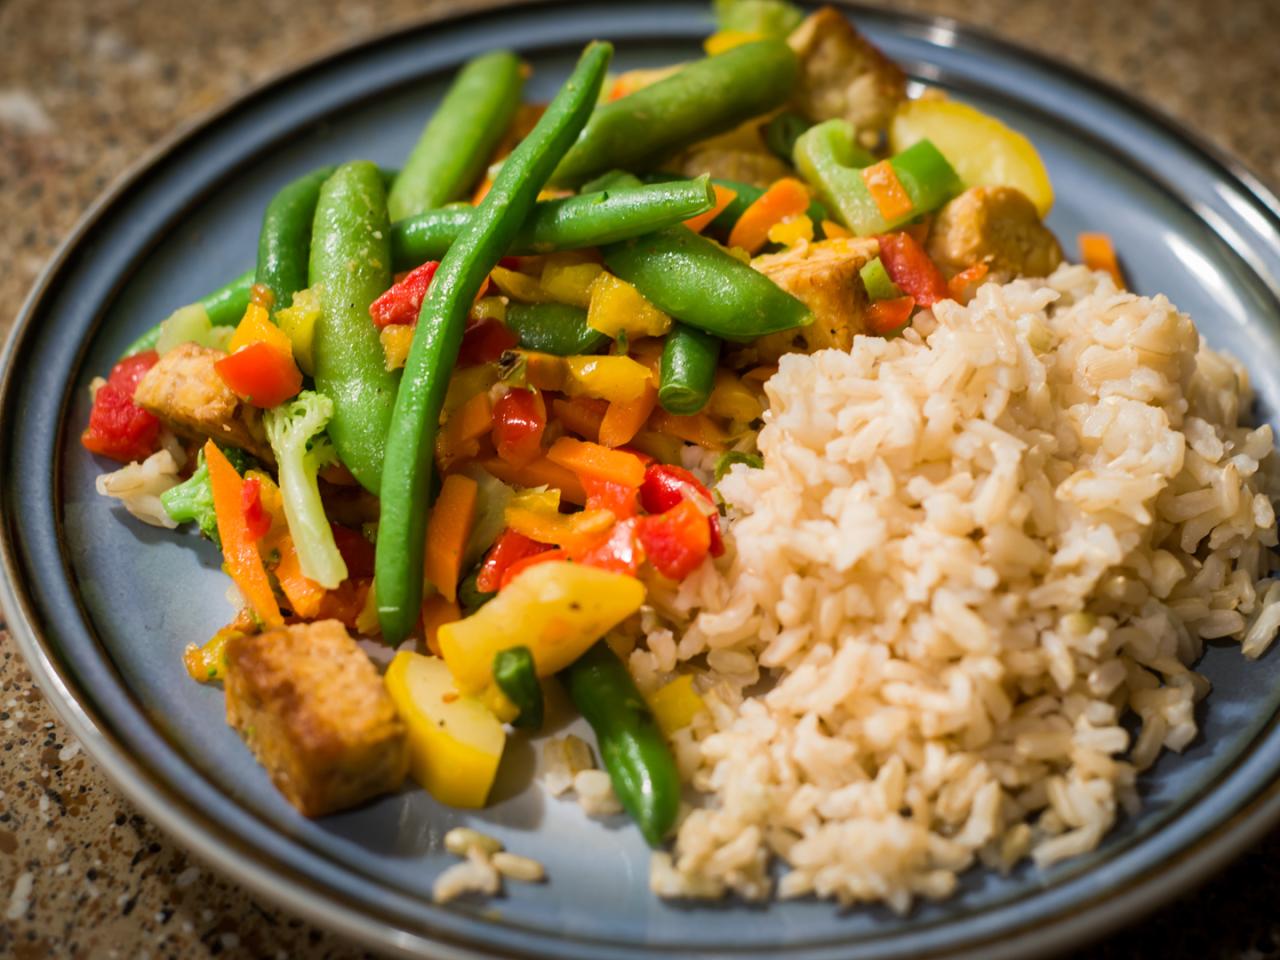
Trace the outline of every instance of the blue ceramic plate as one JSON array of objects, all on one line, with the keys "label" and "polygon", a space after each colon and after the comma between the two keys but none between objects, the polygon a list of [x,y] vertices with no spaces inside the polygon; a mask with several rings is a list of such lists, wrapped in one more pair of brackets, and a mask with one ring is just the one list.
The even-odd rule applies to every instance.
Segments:
[{"label": "blue ceramic plate", "polygon": [[[627,823],[597,823],[528,785],[533,751],[517,745],[506,760],[496,804],[474,815],[442,808],[413,788],[357,811],[313,822],[299,817],[280,797],[224,720],[222,691],[190,683],[179,653],[226,620],[225,582],[210,544],[144,527],[93,493],[93,478],[103,469],[76,442],[89,408],[86,386],[143,328],[253,263],[260,212],[278,185],[320,164],[362,156],[390,166],[402,160],[451,73],[464,59],[495,46],[514,46],[536,67],[529,95],[548,98],[586,40],[601,36],[618,43],[618,68],[674,62],[695,54],[710,25],[703,1],[641,4],[563,3],[522,8],[411,28],[335,55],[258,90],[163,149],[100,201],[59,255],[23,310],[7,355],[0,461],[4,598],[11,626],[46,693],[93,756],[148,815],[226,873],[311,919],[389,951],[452,958],[487,956],[590,958],[776,956],[797,958],[1021,955],[1096,935],[1177,892],[1239,851],[1280,816],[1280,734],[1274,713],[1280,693],[1280,653],[1247,664],[1231,647],[1210,648],[1201,666],[1216,688],[1201,714],[1203,734],[1181,757],[1167,756],[1142,779],[1143,813],[1122,823],[1097,852],[1042,873],[1026,867],[1005,878],[972,871],[954,899],[898,917],[883,909],[838,910],[828,903],[672,905],[648,894],[646,848]],[[1082,228],[1111,233],[1137,290],[1164,293],[1193,315],[1210,340],[1247,361],[1260,391],[1262,417],[1273,420],[1280,401],[1280,204],[1255,180],[1167,124],[1095,82],[948,22],[856,9],[859,24],[913,75],[1003,118],[1030,137],[1044,156],[1059,196],[1049,223],[1069,245]],[[431,880],[451,861],[439,848],[443,832],[465,821],[546,863],[552,880],[541,886],[511,884],[506,896],[487,904],[432,905]]]}]

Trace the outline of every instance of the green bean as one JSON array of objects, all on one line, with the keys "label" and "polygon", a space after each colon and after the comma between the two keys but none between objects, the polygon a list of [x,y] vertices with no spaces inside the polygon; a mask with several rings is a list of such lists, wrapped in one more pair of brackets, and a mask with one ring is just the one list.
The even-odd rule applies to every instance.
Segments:
[{"label": "green bean", "polygon": [[743,44],[724,53],[688,64],[670,77],[597,108],[587,126],[552,178],[557,183],[573,187],[604,171],[615,169],[641,170],[701,140],[732,129],[787,102],[798,77],[798,60],[783,40],[769,39]]},{"label": "green bean", "polygon": [[[690,326],[729,340],[742,340],[810,324],[813,318],[805,305],[761,273],[729,254],[722,247],[682,226],[675,226],[638,238],[602,247],[601,253],[610,272],[633,285],[658,308]],[[613,174],[600,179],[605,183],[623,187],[637,181],[629,174]]]},{"label": "green bean", "polygon": [[483,281],[509,247],[554,168],[586,122],[598,96],[613,49],[608,43],[592,43],[587,47],[573,73],[535,127],[507,159],[469,224],[443,257],[420,313],[388,435],[375,575],[379,614],[384,640],[396,646],[415,628],[421,604],[425,536],[435,441],[441,410],[472,302]]},{"label": "green bean", "polygon": [[307,174],[282,187],[269,203],[265,211],[259,238],[255,283],[266,287],[273,294],[272,312],[291,306],[293,294],[308,286],[308,265],[315,211],[321,186],[334,172],[334,166],[327,166]]},{"label": "green bean", "polygon": [[460,198],[480,177],[500,141],[504,137],[519,106],[523,81],[519,57],[508,51],[493,51],[471,60],[458,73],[391,187],[388,204],[392,219],[399,220]]},{"label": "green bean", "polygon": [[[539,202],[516,236],[510,253],[537,254],[596,246],[646,234],[660,228],[676,224],[711,209],[716,200],[707,177],[691,180],[675,181],[633,188],[598,192]],[[439,260],[466,227],[475,213],[471,207],[459,206],[429,211],[393,224],[391,236],[393,266],[396,270],[411,269],[429,260]]]},{"label": "green bean", "polygon": [[706,404],[714,387],[715,375],[721,347],[719,338],[677,322],[665,338],[661,359],[658,401],[665,410],[676,415],[691,415],[700,411]]},{"label": "green bean", "polygon": [[[213,326],[232,326],[238,323],[249,303],[250,291],[254,281],[254,271],[248,271],[197,301],[205,310]],[[122,352],[121,357],[127,357],[143,351],[154,349],[160,336],[163,320],[146,331],[136,339]]]},{"label": "green bean", "polygon": [[537,730],[542,727],[544,716],[544,700],[537,674],[535,662],[531,652],[527,646],[517,646],[500,651],[495,655],[492,670],[495,683],[501,691],[519,711],[514,723],[517,728]]},{"label": "green bean", "polygon": [[379,335],[369,316],[369,304],[391,285],[389,229],[383,181],[376,166],[364,160],[341,165],[321,188],[315,215],[309,273],[310,286],[320,285],[321,314],[316,326],[313,350],[316,387],[334,402],[334,414],[327,430],[344,465],[368,491],[379,493],[386,437],[396,394],[396,379],[386,368]]},{"label": "green bean", "polygon": [[672,829],[679,809],[681,786],[675,760],[656,719],[636,687],[627,668],[602,640],[560,674],[571,700],[595,732],[600,755],[619,800],[652,846],[659,844]]},{"label": "green bean", "polygon": [[512,302],[507,307],[505,321],[507,328],[518,336],[520,347],[529,350],[563,356],[571,356],[593,353],[609,341],[608,335],[587,326],[587,312],[580,307],[557,303],[527,304]]}]

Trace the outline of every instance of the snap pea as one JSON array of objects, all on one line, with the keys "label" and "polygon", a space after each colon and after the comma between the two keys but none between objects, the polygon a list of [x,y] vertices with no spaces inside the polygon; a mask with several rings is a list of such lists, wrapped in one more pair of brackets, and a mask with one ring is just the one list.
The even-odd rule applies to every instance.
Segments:
[{"label": "snap pea", "polygon": [[507,328],[519,337],[519,344],[523,349],[563,356],[593,353],[609,341],[607,335],[588,326],[586,311],[580,307],[556,303],[528,304],[513,302],[507,306],[505,321]]},{"label": "snap pea", "polygon": [[518,646],[500,651],[495,655],[492,669],[494,680],[501,691],[519,711],[514,723],[520,729],[540,730],[544,717],[544,700],[537,674],[535,662],[531,652],[527,646]]},{"label": "snap pea", "polygon": [[[213,326],[234,326],[241,319],[249,303],[251,288],[254,282],[254,271],[250,270],[197,301],[205,310]],[[142,351],[154,349],[159,338],[163,320],[142,334],[122,352],[121,357],[131,356]]]},{"label": "snap pea", "polygon": [[385,444],[397,389],[396,378],[387,370],[378,331],[371,321],[368,306],[391,285],[388,219],[383,181],[377,167],[365,160],[342,164],[321,186],[315,213],[309,271],[309,285],[318,286],[322,311],[315,330],[313,351],[317,389],[333,401],[334,413],[327,430],[344,465],[367,490],[376,494],[380,489]]},{"label": "snap pea", "polygon": [[661,357],[658,401],[665,410],[676,415],[690,415],[699,412],[706,404],[714,387],[715,375],[721,347],[720,339],[702,331],[677,322],[665,338]]},{"label": "snap pea", "polygon": [[554,168],[586,122],[598,97],[613,49],[608,43],[592,43],[587,47],[572,74],[534,128],[505,161],[493,185],[462,234],[443,257],[420,312],[417,330],[408,356],[388,435],[381,502],[380,533],[376,549],[375,578],[380,620],[385,641],[396,646],[416,627],[421,603],[425,535],[435,439],[441,410],[472,302],[482,282],[508,248]]},{"label": "snap pea", "polygon": [[[711,209],[716,200],[707,177],[690,180],[680,180],[626,189],[602,191],[537,203],[527,221],[522,225],[509,252],[519,254],[537,254],[595,246],[641,235],[683,221]],[[475,210],[462,205],[434,210],[394,223],[391,232],[392,259],[395,270],[410,269],[427,261],[440,259],[469,223]]]},{"label": "snap pea", "polygon": [[[663,311],[689,325],[726,339],[743,340],[812,323],[812,315],[804,304],[761,273],[735,258],[714,242],[678,225],[637,238],[604,246],[600,251],[610,272],[635,286],[646,298]],[[629,174],[612,174],[597,181],[616,186],[627,186],[639,181]]]},{"label": "snap pea", "polygon": [[387,201],[392,219],[399,220],[459,198],[478,181],[497,146],[507,132],[520,102],[523,80],[519,58],[509,51],[493,51],[471,60],[459,71],[393,184]]},{"label": "snap pea", "polygon": [[321,186],[334,172],[334,166],[326,166],[304,175],[281,188],[266,207],[259,237],[255,283],[266,287],[273,295],[272,312],[291,306],[293,294],[307,286],[311,240],[315,212]]},{"label": "snap pea", "polygon": [[571,700],[595,733],[600,754],[619,800],[651,845],[658,845],[672,829],[679,809],[681,786],[675,760],[653,714],[636,687],[628,669],[602,640],[560,674]]},{"label": "snap pea", "polygon": [[798,75],[798,58],[783,40],[767,39],[739,45],[721,54],[690,63],[671,76],[627,96],[598,107],[583,132],[555,172],[553,182],[573,187],[609,169],[642,170],[694,143],[729,130],[788,101]]}]

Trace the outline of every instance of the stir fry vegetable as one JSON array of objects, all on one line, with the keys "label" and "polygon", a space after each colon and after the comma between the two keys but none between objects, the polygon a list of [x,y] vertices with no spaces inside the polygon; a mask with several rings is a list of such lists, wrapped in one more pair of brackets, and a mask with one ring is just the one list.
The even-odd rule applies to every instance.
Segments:
[{"label": "stir fry vegetable", "polygon": [[288,184],[275,195],[266,208],[260,233],[254,283],[270,293],[270,308],[273,312],[290,306],[295,293],[307,287],[312,230],[321,187],[334,171],[335,167],[327,166],[307,174]]},{"label": "stir fry vegetable", "polygon": [[665,338],[661,360],[661,384],[656,398],[665,410],[678,415],[689,415],[701,411],[710,398],[714,385],[721,344],[719,339],[704,332],[679,323]]}]

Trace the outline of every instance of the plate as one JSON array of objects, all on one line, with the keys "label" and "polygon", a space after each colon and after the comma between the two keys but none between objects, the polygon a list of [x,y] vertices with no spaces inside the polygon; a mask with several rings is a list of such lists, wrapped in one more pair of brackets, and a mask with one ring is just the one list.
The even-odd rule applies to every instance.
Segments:
[{"label": "plate", "polygon": [[[260,212],[278,185],[318,165],[363,156],[388,166],[401,162],[452,72],[464,59],[495,46],[514,46],[536,67],[528,96],[549,98],[587,39],[606,36],[618,45],[617,68],[675,62],[695,54],[710,25],[704,2],[538,4],[411,27],[327,57],[250,94],[161,149],[100,200],[55,259],[25,306],[8,347],[1,399],[0,506],[8,620],[41,686],[87,750],[140,808],[202,857],[256,891],[317,922],[389,952],[447,958],[494,956],[613,960],[647,957],[998,957],[1040,952],[1102,933],[1204,877],[1280,819],[1279,652],[1249,664],[1232,647],[1211,645],[1200,666],[1216,689],[1200,713],[1203,735],[1180,756],[1166,755],[1142,780],[1143,812],[1122,822],[1098,851],[1040,873],[1027,865],[1006,877],[970,871],[957,897],[898,916],[881,907],[842,911],[825,902],[671,904],[648,894],[646,847],[626,822],[585,819],[576,805],[528,788],[534,751],[514,744],[491,808],[473,815],[442,808],[416,788],[322,821],[306,821],[287,806],[222,717],[223,693],[188,681],[179,653],[226,621],[225,581],[211,545],[134,523],[92,489],[101,467],[77,445],[89,406],[87,386],[143,328],[253,263]],[[1112,234],[1136,290],[1163,293],[1193,315],[1210,341],[1247,361],[1259,392],[1259,417],[1276,422],[1280,392],[1280,203],[1246,172],[1117,93],[1085,77],[947,21],[854,8],[858,24],[914,77],[1003,118],[1030,137],[1044,156],[1059,196],[1049,223],[1068,244],[1084,228]],[[443,832],[465,821],[547,864],[547,885],[512,884],[502,899],[437,906],[428,898],[432,879],[453,860],[440,849]]]}]

